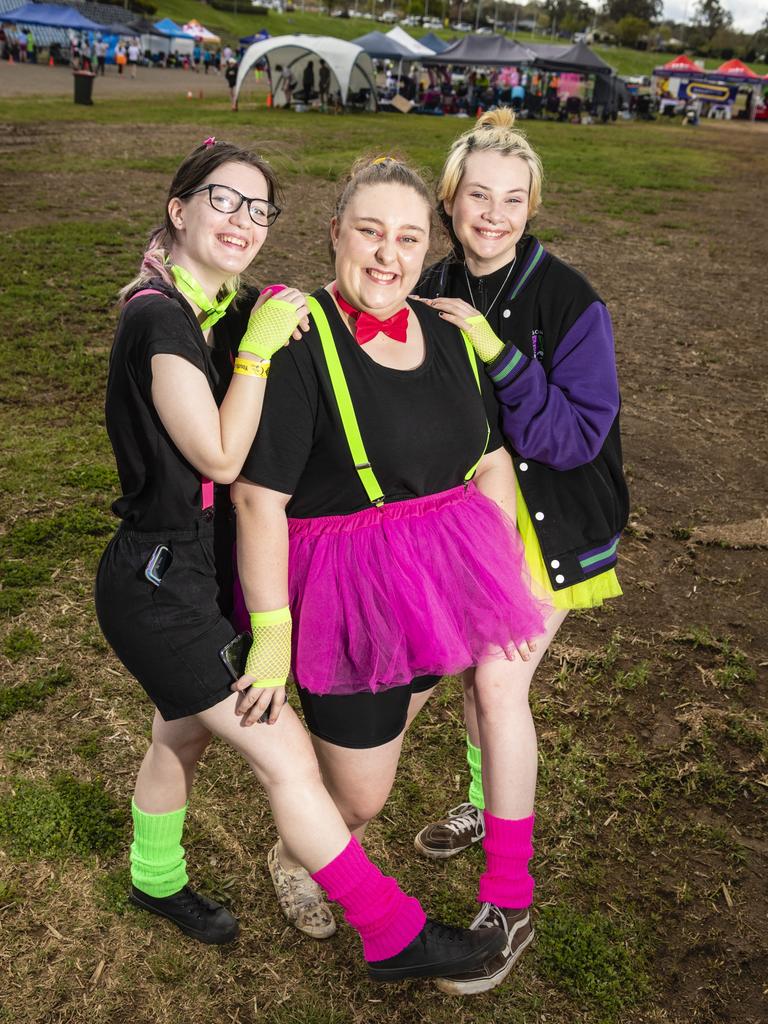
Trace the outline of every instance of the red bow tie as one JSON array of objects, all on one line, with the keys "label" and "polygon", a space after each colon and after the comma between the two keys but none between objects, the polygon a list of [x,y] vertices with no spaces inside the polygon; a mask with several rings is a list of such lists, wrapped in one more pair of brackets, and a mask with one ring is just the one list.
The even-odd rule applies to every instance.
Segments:
[{"label": "red bow tie", "polygon": [[373,315],[357,309],[343,298],[335,286],[334,295],[339,306],[355,323],[355,337],[358,344],[362,345],[376,337],[379,333],[383,333],[397,342],[405,343],[407,339],[407,330],[409,311],[407,307],[402,308],[390,317],[383,320],[377,318]]}]

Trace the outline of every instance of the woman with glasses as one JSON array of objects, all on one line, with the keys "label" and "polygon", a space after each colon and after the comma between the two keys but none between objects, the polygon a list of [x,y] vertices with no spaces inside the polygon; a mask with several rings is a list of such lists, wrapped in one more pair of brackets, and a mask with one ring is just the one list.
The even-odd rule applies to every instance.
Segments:
[{"label": "woman with glasses", "polygon": [[[309,739],[293,710],[274,698],[267,725],[251,728],[260,718],[248,688],[237,690],[220,654],[236,636],[230,621],[232,522],[227,486],[236,478],[258,427],[271,356],[308,327],[305,297],[293,288],[237,310],[238,278],[259,252],[279,211],[274,202],[277,185],[271,168],[255,154],[209,138],[182,163],[171,183],[163,226],[152,235],[139,274],[121,293],[122,309],[111,358],[106,401],[106,420],[123,491],[113,508],[122,523],[99,563],[96,587],[96,612],[107,640],[156,705],[151,742],[138,775],[133,800],[134,839],[131,848],[132,902],[175,923],[185,934],[205,943],[224,944],[238,936],[238,922],[227,909],[189,888],[181,838],[188,799],[198,761],[213,736],[220,737],[242,755],[266,791],[280,831],[303,866],[345,910],[348,922],[360,933],[370,975],[383,981],[433,974],[482,962],[504,943],[499,931],[482,935],[444,927],[426,918],[420,904],[370,862],[349,832],[321,780]],[[271,679],[261,676],[254,685],[270,688]]]}]

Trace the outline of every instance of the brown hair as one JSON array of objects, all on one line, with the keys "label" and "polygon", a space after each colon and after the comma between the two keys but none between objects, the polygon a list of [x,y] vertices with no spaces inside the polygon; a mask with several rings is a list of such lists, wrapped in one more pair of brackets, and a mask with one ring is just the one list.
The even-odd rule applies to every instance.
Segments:
[{"label": "brown hair", "polygon": [[[338,193],[334,209],[334,217],[337,223],[341,220],[345,210],[355,194],[362,188],[382,184],[394,184],[410,188],[423,199],[429,211],[430,230],[434,221],[434,201],[429,187],[421,174],[397,156],[372,156],[368,155],[360,158],[353,164]],[[329,237],[329,252],[332,263],[336,257],[332,241]]]},{"label": "brown hair", "polygon": [[514,127],[516,114],[509,108],[503,107],[483,113],[472,128],[458,137],[451,146],[439,179],[436,192],[438,216],[450,235],[456,256],[463,256],[461,246],[453,230],[452,219],[445,210],[444,202],[454,199],[464,173],[467,159],[471,152],[482,151],[496,152],[509,156],[516,156],[526,163],[530,172],[529,203],[528,220],[532,220],[540,208],[543,176],[543,168],[539,157],[524,134]]},{"label": "brown hair", "polygon": [[[138,275],[119,292],[119,305],[123,305],[128,295],[137,288],[147,284],[153,278],[159,278],[172,286],[173,280],[166,265],[171,246],[177,236],[167,208],[172,199],[181,197],[200,186],[211,173],[223,164],[231,162],[245,164],[255,168],[262,173],[267,182],[269,202],[275,202],[280,196],[280,190],[275,173],[267,161],[253,151],[241,148],[230,143],[217,141],[199,144],[184,160],[175,173],[170,185],[165,205],[163,224],[152,231],[142,258]],[[233,290],[239,286],[239,279],[234,277],[222,286],[223,293]]]}]

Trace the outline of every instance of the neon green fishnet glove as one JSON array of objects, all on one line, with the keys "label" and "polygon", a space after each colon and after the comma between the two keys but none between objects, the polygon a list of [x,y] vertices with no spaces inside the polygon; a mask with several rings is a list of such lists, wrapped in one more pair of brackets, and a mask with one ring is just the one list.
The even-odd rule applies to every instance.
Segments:
[{"label": "neon green fishnet glove", "polygon": [[273,354],[286,344],[299,323],[300,316],[296,308],[292,303],[272,297],[250,315],[248,326],[239,346],[239,353],[247,352],[255,355],[264,360],[269,360]]},{"label": "neon green fishnet glove", "polygon": [[505,347],[503,342],[497,337],[484,316],[478,315],[467,318],[466,322],[470,325],[471,329],[466,333],[479,358],[485,363],[489,363],[499,356]]},{"label": "neon green fishnet glove", "polygon": [[251,612],[250,617],[253,640],[246,662],[245,673],[256,677],[252,687],[265,688],[285,685],[290,669],[292,621],[289,606],[280,609],[264,612]]}]

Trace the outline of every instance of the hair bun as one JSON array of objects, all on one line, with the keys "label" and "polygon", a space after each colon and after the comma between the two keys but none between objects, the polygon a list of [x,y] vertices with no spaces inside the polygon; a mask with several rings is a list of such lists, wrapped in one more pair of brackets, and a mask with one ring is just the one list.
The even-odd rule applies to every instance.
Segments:
[{"label": "hair bun", "polygon": [[477,121],[476,128],[481,129],[510,129],[514,126],[516,119],[516,113],[511,107],[500,107],[484,112]]}]

